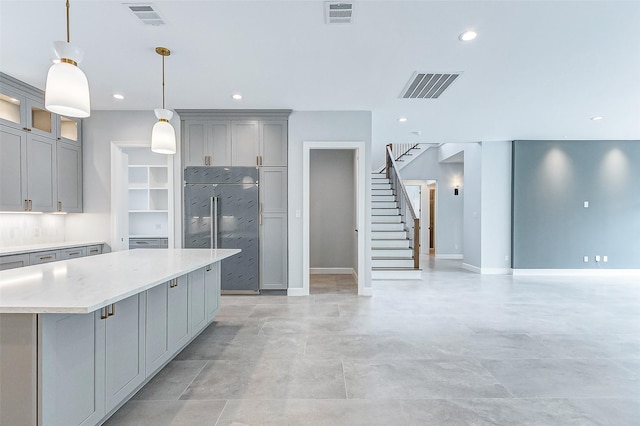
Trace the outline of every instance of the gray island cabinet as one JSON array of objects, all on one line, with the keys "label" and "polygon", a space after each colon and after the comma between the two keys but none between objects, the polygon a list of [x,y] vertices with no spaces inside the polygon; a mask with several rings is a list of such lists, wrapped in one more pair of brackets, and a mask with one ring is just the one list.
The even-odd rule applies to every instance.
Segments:
[{"label": "gray island cabinet", "polygon": [[172,250],[133,250],[22,268],[0,272],[0,424],[75,425],[99,425],[122,405],[212,321],[220,307],[220,261],[239,252],[235,250],[176,249]]}]

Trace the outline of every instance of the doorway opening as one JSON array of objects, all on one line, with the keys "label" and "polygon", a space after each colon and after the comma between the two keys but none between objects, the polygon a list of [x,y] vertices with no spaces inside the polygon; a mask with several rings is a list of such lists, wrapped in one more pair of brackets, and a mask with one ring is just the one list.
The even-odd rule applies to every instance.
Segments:
[{"label": "doorway opening", "polygon": [[420,255],[435,255],[436,223],[436,194],[437,180],[404,180],[406,190],[413,208],[420,221]]},{"label": "doorway opening", "polygon": [[365,142],[303,142],[303,294],[310,294],[311,282],[314,281],[314,292],[351,292],[360,295],[370,294],[370,288],[365,288],[365,236],[366,232],[365,219]]},{"label": "doorway opening", "polygon": [[356,199],[355,150],[337,149],[315,149],[310,151],[309,186],[310,205],[309,210],[309,236],[310,294],[328,293],[357,294],[357,237],[358,233],[356,221],[357,204]]}]

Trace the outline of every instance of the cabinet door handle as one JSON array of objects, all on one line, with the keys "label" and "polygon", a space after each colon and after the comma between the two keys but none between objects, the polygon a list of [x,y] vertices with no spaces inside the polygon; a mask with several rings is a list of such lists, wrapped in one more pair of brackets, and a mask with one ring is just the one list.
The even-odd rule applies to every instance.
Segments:
[{"label": "cabinet door handle", "polygon": [[27,211],[28,211],[28,201],[30,200],[26,199],[24,201],[24,210]]},{"label": "cabinet door handle", "polygon": [[47,255],[49,256],[42,256],[38,258],[41,260],[46,260],[51,259],[54,257],[51,255]]},{"label": "cabinet door handle", "polygon": [[103,307],[102,309],[101,307],[101,319],[107,319],[108,317],[107,307]]},{"label": "cabinet door handle", "polygon": [[62,210],[62,201],[58,201],[58,212],[61,212]]},{"label": "cabinet door handle", "polygon": [[23,127],[23,130],[29,132],[33,131],[32,130],[32,129],[25,127]]},{"label": "cabinet door handle", "polygon": [[72,252],[67,254],[70,256],[75,256],[80,255],[80,252]]},{"label": "cabinet door handle", "polygon": [[211,265],[207,265],[205,269],[205,271],[209,272],[210,271],[212,270],[212,266]]},{"label": "cabinet door handle", "polygon": [[32,200],[29,199],[28,202],[28,211],[32,211]]},{"label": "cabinet door handle", "polygon": [[115,304],[110,304],[107,310],[107,316],[110,317],[115,315]]},{"label": "cabinet door handle", "polygon": [[263,163],[262,156],[258,155],[256,158],[257,167],[258,166],[262,166],[262,161]]}]

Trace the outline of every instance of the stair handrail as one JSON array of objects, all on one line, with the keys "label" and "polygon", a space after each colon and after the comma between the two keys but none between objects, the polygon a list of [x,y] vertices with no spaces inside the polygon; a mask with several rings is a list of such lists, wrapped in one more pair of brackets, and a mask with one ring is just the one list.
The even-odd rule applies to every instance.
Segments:
[{"label": "stair handrail", "polygon": [[[413,231],[410,235],[410,241],[412,241],[413,249],[414,269],[420,269],[419,259],[420,241],[420,220],[417,216],[414,210],[410,200],[403,181],[400,175],[393,153],[393,145],[389,143],[386,147],[386,176],[390,181],[392,188],[396,190],[396,194],[398,194],[398,200],[401,216],[405,219],[408,211],[409,218],[413,227]],[[409,219],[404,223],[409,224]]]},{"label": "stair handrail", "polygon": [[[409,155],[411,151],[418,148],[420,144],[416,143],[405,143],[401,144],[389,144],[392,148],[393,157],[396,161],[401,160],[405,156]],[[387,169],[386,162],[384,166],[380,169],[379,173],[383,173]]]}]

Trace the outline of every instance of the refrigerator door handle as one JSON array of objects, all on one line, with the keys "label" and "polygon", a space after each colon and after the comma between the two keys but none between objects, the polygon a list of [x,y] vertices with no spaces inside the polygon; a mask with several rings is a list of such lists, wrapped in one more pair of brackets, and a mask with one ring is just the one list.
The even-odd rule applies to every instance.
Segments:
[{"label": "refrigerator door handle", "polygon": [[217,233],[218,235],[218,197],[210,197],[210,206],[211,222],[212,224],[210,230],[211,248],[216,249],[218,248]]}]

